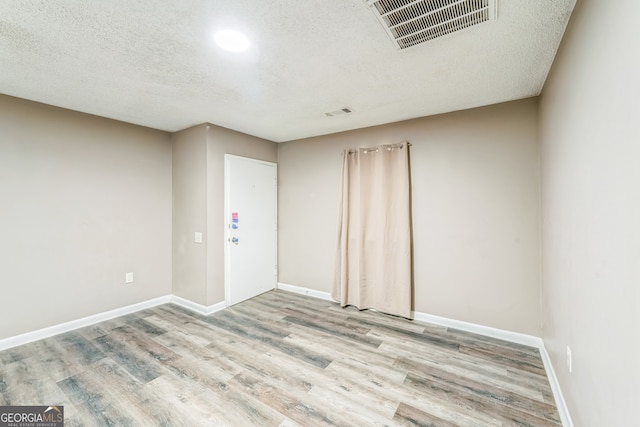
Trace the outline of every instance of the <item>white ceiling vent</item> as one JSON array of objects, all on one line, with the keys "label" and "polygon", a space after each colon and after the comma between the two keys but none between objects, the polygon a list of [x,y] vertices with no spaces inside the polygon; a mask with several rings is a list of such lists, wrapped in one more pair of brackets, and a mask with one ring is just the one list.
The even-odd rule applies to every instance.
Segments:
[{"label": "white ceiling vent", "polygon": [[346,107],[341,109],[329,112],[324,113],[326,117],[331,117],[335,116],[348,114],[352,113],[352,109]]},{"label": "white ceiling vent", "polygon": [[491,20],[495,19],[497,10],[497,0],[365,0],[385,29],[391,39],[400,50]]}]

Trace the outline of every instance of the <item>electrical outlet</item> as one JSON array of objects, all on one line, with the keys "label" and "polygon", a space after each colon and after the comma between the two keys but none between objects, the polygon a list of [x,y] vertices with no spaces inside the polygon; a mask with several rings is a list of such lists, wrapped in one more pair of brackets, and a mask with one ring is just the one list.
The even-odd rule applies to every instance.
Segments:
[{"label": "electrical outlet", "polygon": [[567,345],[566,352],[566,360],[567,366],[569,373],[572,373],[572,355],[571,348],[568,346]]},{"label": "electrical outlet", "polygon": [[125,282],[126,284],[131,283],[133,283],[133,272],[130,272],[125,274]]}]

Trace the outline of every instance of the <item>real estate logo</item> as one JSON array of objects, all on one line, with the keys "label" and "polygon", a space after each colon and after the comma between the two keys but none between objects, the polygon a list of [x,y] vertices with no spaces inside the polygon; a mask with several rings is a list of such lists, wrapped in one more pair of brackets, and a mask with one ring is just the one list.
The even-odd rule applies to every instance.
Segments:
[{"label": "real estate logo", "polygon": [[0,427],[64,427],[64,406],[0,406]]}]

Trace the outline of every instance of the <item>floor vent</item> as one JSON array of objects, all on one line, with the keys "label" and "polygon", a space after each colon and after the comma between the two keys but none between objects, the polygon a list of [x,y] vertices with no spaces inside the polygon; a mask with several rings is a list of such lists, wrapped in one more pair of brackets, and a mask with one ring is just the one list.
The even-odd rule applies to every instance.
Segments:
[{"label": "floor vent", "polygon": [[497,0],[365,0],[381,23],[391,39],[400,50],[435,39],[451,33],[459,31],[496,18],[497,6]]}]

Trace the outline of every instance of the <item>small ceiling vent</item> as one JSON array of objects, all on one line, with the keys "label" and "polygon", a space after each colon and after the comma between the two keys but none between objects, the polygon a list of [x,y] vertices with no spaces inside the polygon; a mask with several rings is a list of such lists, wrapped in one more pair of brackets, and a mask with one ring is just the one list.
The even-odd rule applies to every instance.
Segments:
[{"label": "small ceiling vent", "polygon": [[352,113],[352,110],[350,108],[346,107],[341,109],[329,112],[324,113],[326,117],[331,117],[335,116],[348,114]]},{"label": "small ceiling vent", "polygon": [[497,0],[365,0],[381,23],[391,39],[399,49],[403,49],[468,28],[496,18]]}]

